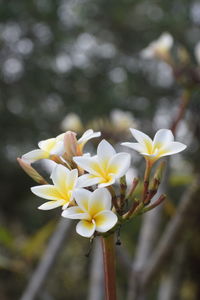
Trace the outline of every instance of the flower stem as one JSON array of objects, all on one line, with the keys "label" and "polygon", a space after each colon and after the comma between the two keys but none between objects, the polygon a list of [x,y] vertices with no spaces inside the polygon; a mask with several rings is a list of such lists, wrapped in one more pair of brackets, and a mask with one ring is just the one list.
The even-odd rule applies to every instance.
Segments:
[{"label": "flower stem", "polygon": [[149,183],[149,179],[151,170],[153,163],[153,162],[147,159],[146,160],[146,166],[144,178],[144,184],[143,195],[142,202],[144,202],[148,191]]},{"label": "flower stem", "polygon": [[114,234],[112,234],[106,237],[101,237],[102,241],[103,258],[104,268],[104,274],[105,288],[106,300],[116,300],[116,278],[115,259],[115,251]]}]

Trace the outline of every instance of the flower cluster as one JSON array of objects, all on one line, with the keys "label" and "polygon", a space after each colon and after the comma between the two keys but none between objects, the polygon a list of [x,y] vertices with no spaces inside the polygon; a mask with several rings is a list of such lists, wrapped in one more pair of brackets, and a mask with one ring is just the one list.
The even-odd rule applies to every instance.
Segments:
[{"label": "flower cluster", "polygon": [[[135,201],[133,196],[138,180],[134,178],[131,190],[127,191],[125,176],[131,164],[131,157],[129,153],[123,152],[117,153],[111,144],[107,141],[103,139],[99,144],[97,148],[97,154],[93,156],[89,153],[84,153],[84,146],[90,139],[99,137],[102,134],[89,129],[77,140],[76,133],[69,131],[61,134],[56,137],[39,142],[39,148],[24,154],[18,161],[27,174],[41,184],[30,189],[34,194],[49,201],[37,207],[42,210],[50,210],[58,207],[62,207],[62,216],[66,218],[80,220],[76,227],[77,233],[85,237],[91,237],[95,235],[101,235],[113,231],[119,226],[136,214],[145,212],[155,206],[155,203],[147,207],[146,206],[157,191],[161,178],[162,165],[158,167],[152,182],[153,186],[153,193],[148,188],[149,176],[145,177],[145,189],[140,201]],[[185,145],[175,141],[172,132],[166,129],[162,129],[157,132],[153,140],[145,134],[135,129],[129,129],[138,143],[122,143],[122,145],[127,146],[141,153],[146,158],[148,169],[161,157],[177,153],[185,149]],[[42,159],[49,159],[55,161],[55,166],[50,177],[51,183],[47,182],[34,168],[33,163]],[[134,203],[127,209],[124,208],[130,199]],[[115,189],[116,182],[119,182],[120,189]],[[159,197],[156,204],[159,204],[164,197]],[[150,168],[146,173],[150,174]]]}]

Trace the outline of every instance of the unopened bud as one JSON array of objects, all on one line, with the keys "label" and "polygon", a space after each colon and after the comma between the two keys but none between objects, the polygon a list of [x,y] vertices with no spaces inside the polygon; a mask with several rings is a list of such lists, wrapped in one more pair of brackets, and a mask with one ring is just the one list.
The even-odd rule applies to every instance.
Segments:
[{"label": "unopened bud", "polygon": [[65,152],[63,156],[66,161],[70,163],[71,162],[72,162],[73,157],[77,155],[77,149],[78,145],[76,137],[76,133],[71,131],[67,131],[64,137],[64,144]]},{"label": "unopened bud", "polygon": [[40,184],[48,184],[48,183],[34,168],[29,164],[22,159],[21,158],[17,158],[17,160],[23,170],[35,181]]}]

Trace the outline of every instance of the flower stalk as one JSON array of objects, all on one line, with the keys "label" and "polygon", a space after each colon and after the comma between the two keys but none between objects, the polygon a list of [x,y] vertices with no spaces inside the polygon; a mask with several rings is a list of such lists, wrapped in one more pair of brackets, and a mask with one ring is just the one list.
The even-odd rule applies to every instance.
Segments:
[{"label": "flower stalk", "polygon": [[105,299],[108,300],[116,300],[116,275],[115,256],[115,249],[114,234],[112,234],[106,237],[101,237],[102,245],[103,256],[104,272],[105,292]]}]

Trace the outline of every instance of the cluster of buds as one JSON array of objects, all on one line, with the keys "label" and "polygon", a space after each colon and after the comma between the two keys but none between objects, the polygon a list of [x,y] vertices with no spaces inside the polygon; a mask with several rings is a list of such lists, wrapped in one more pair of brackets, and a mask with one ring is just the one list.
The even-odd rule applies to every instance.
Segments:
[{"label": "cluster of buds", "polygon": [[[174,40],[171,34],[165,31],[157,40],[151,42],[146,48],[141,51],[141,57],[145,59],[151,59],[153,58],[161,60],[165,62],[171,66],[175,79],[181,84],[187,88],[199,87],[200,81],[200,71],[199,67],[200,63],[200,42],[198,42],[194,48],[194,55],[196,62],[195,66],[192,62],[192,58],[186,49],[181,45],[175,45]],[[176,51],[171,51],[174,50]]]},{"label": "cluster of buds", "polygon": [[[99,137],[102,134],[89,129],[77,140],[75,132],[68,131],[56,137],[39,142],[39,148],[29,152],[17,159],[21,166],[29,176],[41,185],[30,188],[35,195],[48,200],[38,208],[42,210],[48,210],[61,207],[62,211],[61,215],[66,218],[79,220],[75,230],[82,236],[90,238],[96,235],[108,235],[136,215],[143,213],[153,208],[158,205],[165,199],[165,195],[162,195],[151,204],[151,200],[157,193],[159,185],[161,181],[165,163],[163,162],[158,166],[152,179],[150,177],[152,167],[157,160],[162,157],[180,152],[187,147],[183,144],[175,141],[172,132],[166,129],[162,129],[157,132],[153,140],[145,134],[138,130],[134,129],[129,129],[138,143],[123,143],[121,144],[137,151],[145,157],[146,161],[146,167],[143,185],[143,190],[140,197],[135,197],[135,191],[139,180],[135,178],[131,187],[128,189],[126,182],[126,174],[131,164],[131,157],[129,153],[123,152],[117,153],[111,144],[104,139],[98,144],[97,150],[97,154],[93,156],[89,153],[84,153],[84,146],[90,139]],[[42,159],[54,160],[55,166],[50,176],[51,182],[48,182],[37,172],[32,163]],[[116,187],[118,182],[120,188]]]}]

